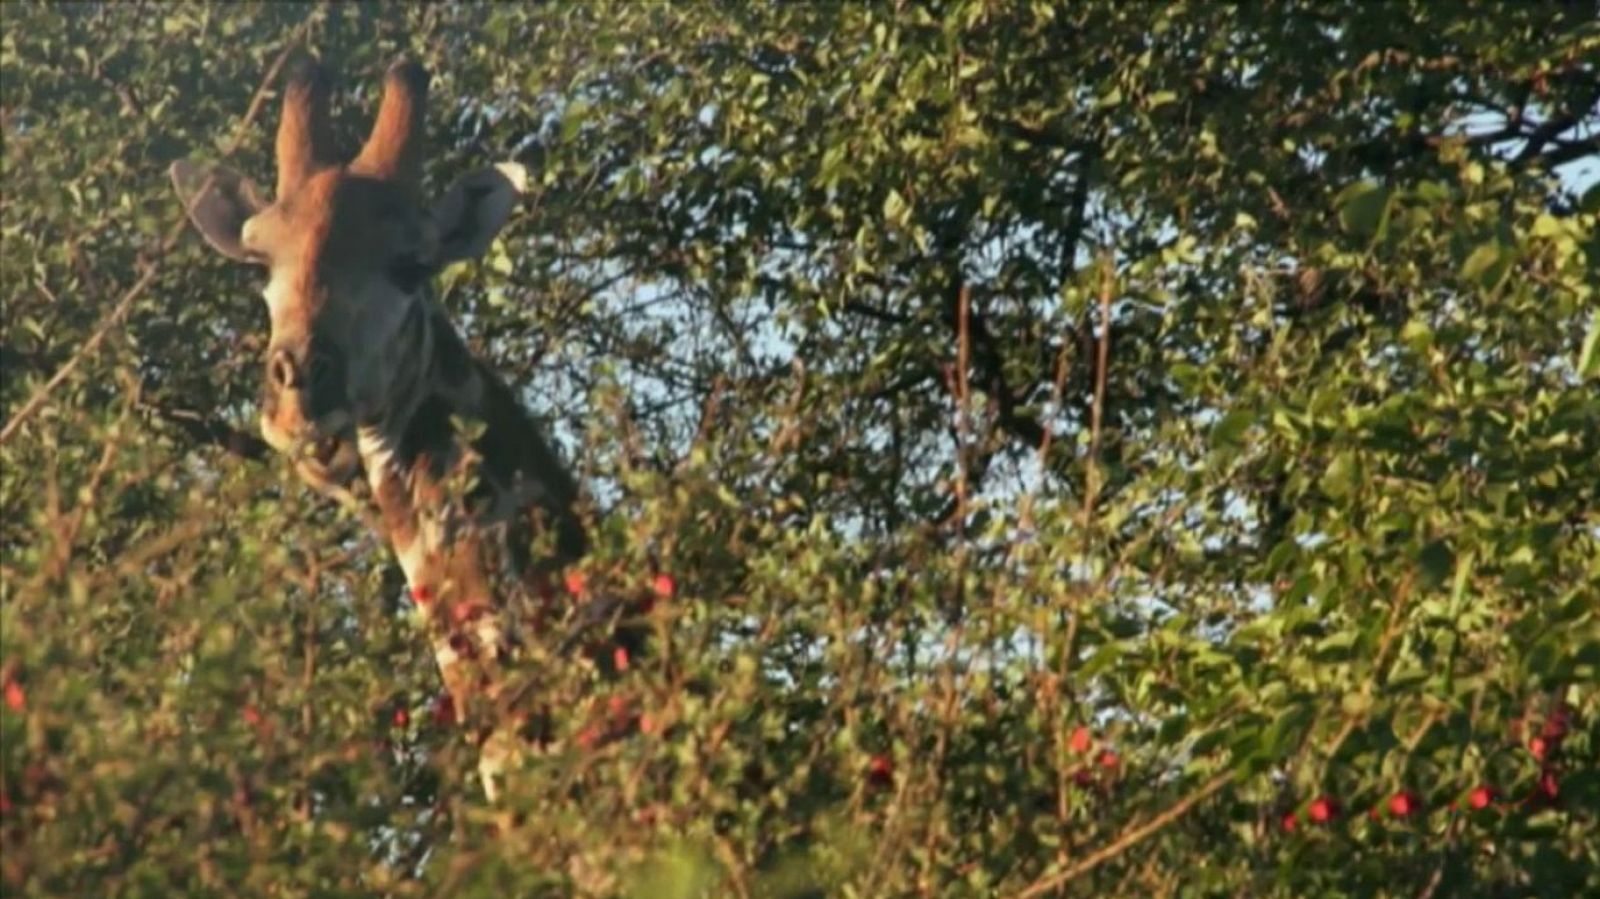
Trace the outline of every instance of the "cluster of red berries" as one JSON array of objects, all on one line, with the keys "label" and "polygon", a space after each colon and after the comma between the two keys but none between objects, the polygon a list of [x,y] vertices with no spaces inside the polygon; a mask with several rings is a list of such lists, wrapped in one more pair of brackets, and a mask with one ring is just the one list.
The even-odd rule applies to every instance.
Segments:
[{"label": "cluster of red berries", "polygon": [[[670,600],[676,592],[676,582],[672,575],[665,572],[658,572],[651,577],[649,594],[644,598],[646,609],[657,599]],[[589,589],[588,576],[583,570],[574,568],[565,573],[563,584],[569,594],[580,598],[587,595]]]},{"label": "cluster of red berries", "polygon": [[[1093,766],[1086,762],[1082,764],[1073,772],[1073,783],[1080,788],[1089,788],[1094,782],[1093,768],[1097,767],[1104,772],[1112,772],[1120,765],[1120,758],[1116,752],[1108,748],[1101,748],[1094,758]],[[1094,741],[1087,726],[1078,725],[1068,739],[1068,747],[1075,754],[1087,756],[1094,747]]]},{"label": "cluster of red berries", "polygon": [[[1553,762],[1572,720],[1571,709],[1563,704],[1554,709],[1538,735],[1529,741],[1529,751],[1541,765],[1541,776],[1533,792],[1524,802],[1554,802],[1558,797],[1559,783]],[[1345,812],[1341,804],[1334,796],[1320,795],[1302,809],[1285,812],[1278,823],[1284,832],[1295,832],[1303,820],[1318,825],[1331,824]],[[1416,791],[1401,789],[1366,812],[1370,820],[1379,820],[1384,810],[1393,819],[1411,819],[1423,810],[1424,803]],[[1102,747],[1091,764],[1087,759],[1073,773],[1073,783],[1081,789],[1094,785],[1094,768],[1112,772],[1121,763],[1117,752]],[[892,757],[881,753],[869,757],[864,773],[866,785],[879,790],[893,786],[895,769]],[[1479,784],[1464,796],[1464,805],[1475,811],[1484,811],[1502,800],[1502,793],[1491,784]],[[1080,725],[1068,737],[1068,750],[1080,756],[1089,756],[1095,748],[1095,741],[1089,729]],[[1453,801],[1447,806],[1451,812],[1458,811],[1460,803]]]},{"label": "cluster of red berries", "polygon": [[[580,746],[591,748],[604,741],[604,737],[618,729],[620,720],[630,725],[636,724],[642,733],[651,733],[658,724],[648,714],[631,716],[624,707],[629,701],[619,696],[609,699],[606,726],[594,725],[584,728],[576,738]],[[671,601],[676,591],[676,579],[668,572],[657,572],[650,578],[650,586],[642,604],[645,611],[657,601]],[[433,704],[430,715],[435,725],[446,728],[459,722],[454,702],[448,693],[442,693]],[[457,626],[464,625],[487,613],[487,607],[480,603],[458,603],[450,609],[450,624]],[[569,595],[579,599],[589,594],[589,584],[586,572],[573,568],[564,575],[562,585]],[[421,609],[430,609],[438,597],[426,586],[415,586],[409,590],[412,601]],[[615,673],[626,672],[631,667],[632,659],[626,647],[613,647],[610,660]],[[399,706],[390,714],[393,727],[404,729],[409,726],[411,719],[409,710]]]},{"label": "cluster of red berries", "polygon": [[[1573,717],[1572,709],[1564,703],[1558,703],[1551,711],[1539,732],[1528,740],[1529,753],[1540,765],[1540,776],[1532,792],[1520,802],[1524,805],[1553,803],[1559,799],[1559,779],[1555,764],[1562,743],[1569,731]],[[1390,817],[1401,820],[1412,817],[1422,810],[1422,800],[1414,791],[1403,789],[1393,794],[1384,802],[1369,809],[1367,813],[1370,820],[1379,820],[1385,806]],[[1341,814],[1340,804],[1332,797],[1323,795],[1312,801],[1304,810],[1304,818],[1315,824],[1328,824]],[[1466,794],[1464,804],[1473,811],[1482,811],[1502,801],[1502,793],[1494,785],[1484,783],[1475,787]],[[1295,832],[1301,820],[1301,813],[1295,809],[1282,814],[1280,825],[1285,832]],[[1462,803],[1452,800],[1447,807],[1451,814],[1459,811]],[[1514,726],[1514,732],[1520,737],[1522,725],[1519,720]]]}]

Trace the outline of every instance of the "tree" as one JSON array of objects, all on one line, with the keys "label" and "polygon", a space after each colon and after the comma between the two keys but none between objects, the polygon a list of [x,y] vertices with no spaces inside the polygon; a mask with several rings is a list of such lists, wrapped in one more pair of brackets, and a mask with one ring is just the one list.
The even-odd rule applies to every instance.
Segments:
[{"label": "tree", "polygon": [[[0,651],[4,883],[38,895],[1330,895],[1576,894],[1600,888],[1595,826],[1600,476],[1596,35],[1584,4],[1280,3],[1262,6],[946,2],[847,6],[704,4],[105,6],[7,5],[0,59],[4,129]],[[344,74],[335,105],[367,109],[382,66],[405,50],[436,72],[432,181],[505,157],[527,164],[538,185],[490,260],[444,273],[441,296],[473,340],[554,424],[593,493],[597,548],[584,572],[593,585],[658,592],[650,648],[612,682],[568,652],[564,622],[532,641],[522,665],[556,732],[494,809],[473,790],[471,746],[432,718],[438,680],[392,566],[357,521],[306,493],[251,432],[265,321],[249,275],[216,262],[187,233],[161,174],[172,159],[211,151],[260,176],[268,170],[267,123],[248,114],[272,60],[302,40]]]}]

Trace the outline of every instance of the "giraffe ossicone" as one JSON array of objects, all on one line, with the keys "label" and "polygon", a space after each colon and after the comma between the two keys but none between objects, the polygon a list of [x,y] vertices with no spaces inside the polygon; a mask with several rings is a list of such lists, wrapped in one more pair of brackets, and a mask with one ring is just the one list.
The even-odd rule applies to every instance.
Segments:
[{"label": "giraffe ossicone", "polygon": [[[365,511],[394,553],[434,630],[433,649],[459,718],[481,700],[494,700],[500,688],[487,674],[516,633],[510,594],[529,596],[588,548],[575,479],[510,387],[468,347],[430,290],[429,282],[445,265],[485,253],[527,189],[527,171],[516,162],[504,162],[463,174],[429,207],[422,200],[423,139],[429,77],[419,64],[402,59],[388,69],[375,124],[359,153],[341,162],[330,135],[328,79],[322,67],[303,54],[287,68],[276,144],[276,189],[270,201],[256,182],[225,166],[183,160],[172,165],[170,176],[194,226],[212,247],[228,258],[264,267],[271,333],[262,382],[260,427],[269,445],[293,457],[296,473],[316,490]],[[480,772],[491,801],[510,741],[493,729],[481,746]],[[472,437],[457,432],[455,420],[476,423]],[[552,547],[542,556],[530,552],[535,543]]]}]

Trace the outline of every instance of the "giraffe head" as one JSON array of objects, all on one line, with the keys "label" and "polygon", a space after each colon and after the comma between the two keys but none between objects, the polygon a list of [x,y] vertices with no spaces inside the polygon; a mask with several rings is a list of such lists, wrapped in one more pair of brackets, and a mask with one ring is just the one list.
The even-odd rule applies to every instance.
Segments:
[{"label": "giraffe head", "polygon": [[[419,65],[402,60],[389,68],[375,125],[357,156],[341,164],[331,147],[327,79],[320,67],[303,57],[288,68],[276,145],[277,187],[270,203],[254,182],[226,166],[179,161],[170,174],[191,220],[212,247],[231,259],[263,266],[269,274],[265,294],[271,329],[261,406],[261,428],[268,442],[283,451],[312,447],[325,463],[336,448],[349,445],[356,426],[380,420],[397,393],[418,375],[405,369],[416,360],[394,350],[405,324],[423,313],[423,288],[429,277],[450,262],[482,254],[507,220],[525,183],[522,167],[510,162],[466,174],[430,206],[421,201],[420,174],[428,76]],[[346,453],[342,464],[354,465],[353,454]]]}]

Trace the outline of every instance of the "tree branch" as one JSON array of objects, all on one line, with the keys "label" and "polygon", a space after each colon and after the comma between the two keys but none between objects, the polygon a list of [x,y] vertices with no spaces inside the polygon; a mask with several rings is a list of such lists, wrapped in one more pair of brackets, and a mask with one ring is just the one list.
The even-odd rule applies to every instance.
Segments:
[{"label": "tree branch", "polygon": [[[1559,135],[1580,123],[1600,102],[1600,87],[1594,87],[1569,111],[1559,115],[1551,116],[1528,133],[1526,146],[1512,161],[1520,164],[1529,162],[1540,155],[1547,144],[1555,140]],[[1579,144],[1587,143],[1591,149],[1600,142],[1600,137]]]},{"label": "tree branch", "polygon": [[216,446],[233,455],[250,461],[259,461],[271,456],[271,447],[260,437],[237,429],[221,419],[208,417],[194,410],[173,408],[164,406],[147,404],[145,408],[153,412],[164,421],[174,426],[197,444]]},{"label": "tree branch", "polygon": [[1039,880],[1017,895],[1019,899],[1031,899],[1057,889],[1146,839],[1183,815],[1196,805],[1230,784],[1234,776],[1231,770],[1217,775],[1198,789],[1144,824],[1130,828],[1108,845],[1092,853],[1067,869]]}]

